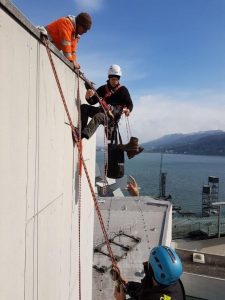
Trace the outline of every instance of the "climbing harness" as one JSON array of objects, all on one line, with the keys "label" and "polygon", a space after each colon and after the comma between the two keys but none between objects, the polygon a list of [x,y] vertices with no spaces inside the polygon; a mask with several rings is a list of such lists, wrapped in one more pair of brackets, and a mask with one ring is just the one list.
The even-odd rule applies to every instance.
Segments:
[{"label": "climbing harness", "polygon": [[[52,56],[51,51],[49,47],[49,42],[47,38],[43,36],[43,40],[49,59],[53,72],[56,81],[60,94],[63,105],[71,128],[73,137],[77,147],[83,167],[87,180],[92,196],[94,203],[94,204],[99,221],[103,234],[106,244],[110,259],[111,259],[112,265],[112,269],[118,274],[118,278],[121,278],[119,268],[118,268],[116,259],[112,251],[107,232],[104,223],[99,206],[95,192],[93,187],[91,181],[86,164],[83,157],[80,144],[79,141],[79,137],[73,125],[71,117],[68,108],[62,89],[58,76],[54,63]],[[81,300],[81,293],[79,293],[79,296]]]},{"label": "climbing harness", "polygon": [[[93,86],[93,83],[91,82],[81,73],[81,78],[84,79],[86,89],[91,89],[94,91],[94,95],[97,97],[98,101],[104,112],[111,120],[115,120],[115,116],[113,112],[113,106],[107,103],[107,99],[113,94],[117,92],[117,91],[123,86],[119,85],[112,91],[111,92],[106,84],[105,87],[106,93],[103,99],[98,94],[96,90]],[[120,106],[122,109],[122,106],[121,105],[117,105]]]},{"label": "climbing harness", "polygon": [[107,112],[110,118],[115,119],[115,115],[114,115],[112,106],[107,103],[107,99],[113,94],[117,92],[121,87],[121,85],[119,85],[112,91],[111,92],[106,84],[105,86],[106,94],[102,100],[101,100],[103,105],[106,107],[107,107]]},{"label": "climbing harness", "polygon": [[111,117],[109,118],[114,118],[113,114],[112,114],[110,105],[107,104],[105,100],[100,97],[97,92],[92,83],[85,77],[83,73],[80,72],[81,76],[81,78],[85,81],[85,85],[86,89],[92,89],[94,92],[94,94],[97,98],[99,103],[102,108],[105,115]]}]

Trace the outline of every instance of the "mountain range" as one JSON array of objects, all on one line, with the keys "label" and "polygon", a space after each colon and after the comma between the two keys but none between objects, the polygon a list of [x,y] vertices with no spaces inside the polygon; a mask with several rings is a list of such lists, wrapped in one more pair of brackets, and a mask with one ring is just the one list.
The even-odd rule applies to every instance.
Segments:
[{"label": "mountain range", "polygon": [[146,152],[160,152],[167,153],[186,154],[209,155],[225,155],[225,132],[221,130],[210,130],[208,131],[204,131],[187,134],[176,133],[174,134],[166,135],[162,137],[146,143],[142,144]]}]

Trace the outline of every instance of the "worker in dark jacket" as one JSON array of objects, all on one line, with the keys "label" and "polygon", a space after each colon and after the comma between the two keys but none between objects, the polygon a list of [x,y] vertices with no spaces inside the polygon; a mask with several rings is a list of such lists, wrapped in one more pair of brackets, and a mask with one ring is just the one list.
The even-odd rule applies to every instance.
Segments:
[{"label": "worker in dark jacket", "polygon": [[[122,74],[120,66],[116,65],[111,65],[108,72],[108,77],[107,84],[103,85],[97,89],[97,93],[102,99],[108,108],[106,108],[108,114],[107,121],[110,126],[110,122],[117,122],[120,118],[123,113],[128,117],[133,108],[133,104],[128,90],[125,86],[120,85],[120,78]],[[104,124],[106,116],[102,107],[103,106],[92,106],[99,102],[99,100],[95,94],[95,91],[89,88],[86,93],[86,101],[90,104],[81,104],[82,138],[89,139],[93,135],[100,124]],[[88,117],[92,118],[88,124]]]},{"label": "worker in dark jacket", "polygon": [[130,296],[132,300],[185,300],[185,293],[183,285],[180,279],[182,272],[182,265],[180,260],[177,254],[172,248],[164,246],[159,246],[154,248],[153,248],[150,255],[149,262],[144,263],[145,276],[140,283],[134,282],[126,282],[125,286],[125,290],[121,287],[120,289],[116,288],[114,294],[116,300],[125,300],[125,292]]}]

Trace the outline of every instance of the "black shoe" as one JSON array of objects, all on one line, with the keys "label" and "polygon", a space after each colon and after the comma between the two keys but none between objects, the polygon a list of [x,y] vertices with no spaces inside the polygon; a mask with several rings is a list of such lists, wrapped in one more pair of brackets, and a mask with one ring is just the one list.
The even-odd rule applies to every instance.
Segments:
[{"label": "black shoe", "polygon": [[84,139],[89,139],[89,136],[82,132],[81,135],[81,139],[86,138]]},{"label": "black shoe", "polygon": [[85,127],[81,132],[81,139],[86,138],[84,139],[89,139],[89,136],[85,129]]}]

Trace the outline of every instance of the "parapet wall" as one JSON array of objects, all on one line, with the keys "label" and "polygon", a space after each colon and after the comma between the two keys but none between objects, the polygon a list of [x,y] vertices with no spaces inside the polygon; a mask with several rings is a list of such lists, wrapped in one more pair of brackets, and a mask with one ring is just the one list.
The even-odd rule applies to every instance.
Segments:
[{"label": "parapet wall", "polygon": [[[82,299],[90,300],[92,291],[92,264],[93,218],[94,209],[92,200],[85,176],[83,171],[81,182],[81,282],[79,283],[78,252],[79,248],[78,213],[78,151],[73,146],[70,127],[66,123],[67,119],[47,54],[45,47],[40,41],[38,32],[33,26],[9,1],[0,0],[0,118],[1,122],[0,131],[1,140],[0,155],[1,163],[0,174],[1,178],[0,225],[0,237],[1,241],[0,254],[0,299],[35,300],[53,300],[78,299],[79,284],[81,284]],[[54,61],[74,124],[76,125],[78,117],[77,108],[77,75],[71,70],[70,65],[56,49],[53,53]],[[83,155],[93,183],[94,182],[95,160],[95,137],[83,143]],[[81,99],[84,99],[84,82],[80,79],[80,87]]]},{"label": "parapet wall", "polygon": [[[186,294],[190,296],[196,297],[202,299],[214,300],[219,299],[224,299],[225,295],[225,257],[223,256],[208,254],[197,251],[194,251],[182,249],[176,249],[177,252],[182,261],[183,265],[184,272],[181,278],[185,288]],[[201,262],[194,261],[193,256],[194,253],[201,258],[202,258]]]},{"label": "parapet wall", "polygon": [[[224,279],[225,281],[225,256],[217,255],[210,254],[192,250],[178,249],[176,249],[176,250],[182,261],[185,273],[186,272],[194,273],[198,274],[212,277]],[[194,255],[198,255],[203,258],[201,262],[195,261],[193,257]]]}]

